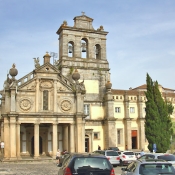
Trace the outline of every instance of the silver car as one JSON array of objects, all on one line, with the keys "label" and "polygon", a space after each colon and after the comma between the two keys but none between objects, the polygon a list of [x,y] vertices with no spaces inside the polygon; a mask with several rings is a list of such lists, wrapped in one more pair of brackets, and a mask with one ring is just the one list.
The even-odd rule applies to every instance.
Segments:
[{"label": "silver car", "polygon": [[121,168],[122,172],[122,174],[120,175],[175,175],[175,170],[171,163],[168,162],[164,160],[158,159],[149,159],[145,160],[136,160],[132,162],[125,168]]},{"label": "silver car", "polygon": [[147,153],[142,156],[138,158],[138,160],[153,159],[161,159],[165,160],[169,162],[175,167],[175,155],[166,153]]}]

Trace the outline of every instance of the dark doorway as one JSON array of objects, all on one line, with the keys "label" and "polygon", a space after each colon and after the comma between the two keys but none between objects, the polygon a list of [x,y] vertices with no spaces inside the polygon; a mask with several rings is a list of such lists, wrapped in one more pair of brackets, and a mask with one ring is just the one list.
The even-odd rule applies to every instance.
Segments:
[{"label": "dark doorway", "polygon": [[132,149],[137,149],[137,130],[132,130]]},{"label": "dark doorway", "polygon": [[85,138],[85,152],[89,152],[89,136],[86,135]]},{"label": "dark doorway", "polygon": [[[39,154],[42,154],[43,150],[42,149],[42,137],[39,137]],[[34,155],[34,135],[31,140],[31,155]]]}]

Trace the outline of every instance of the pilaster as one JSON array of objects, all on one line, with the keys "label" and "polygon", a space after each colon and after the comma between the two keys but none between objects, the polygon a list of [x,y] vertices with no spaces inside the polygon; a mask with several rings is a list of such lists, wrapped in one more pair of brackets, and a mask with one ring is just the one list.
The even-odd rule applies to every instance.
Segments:
[{"label": "pilaster", "polygon": [[10,155],[10,126],[9,117],[7,115],[3,115],[4,119],[4,157],[5,159],[9,159]]},{"label": "pilaster", "polygon": [[17,159],[17,157],[16,150],[17,152],[16,143],[16,119],[17,115],[15,114],[11,114],[9,115],[10,119],[10,159]]},{"label": "pilaster", "polygon": [[16,143],[17,157],[19,159],[21,159],[20,152],[20,124],[18,121],[16,124]]}]

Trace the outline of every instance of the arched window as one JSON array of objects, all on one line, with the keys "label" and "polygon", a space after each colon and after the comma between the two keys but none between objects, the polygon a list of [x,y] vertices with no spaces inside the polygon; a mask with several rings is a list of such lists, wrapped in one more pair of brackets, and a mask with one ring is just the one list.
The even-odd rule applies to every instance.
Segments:
[{"label": "arched window", "polygon": [[101,48],[99,44],[96,44],[95,47],[95,58],[97,59],[101,59]]},{"label": "arched window", "polygon": [[88,58],[88,40],[86,38],[82,38],[81,43],[81,58]]},{"label": "arched window", "polygon": [[68,57],[74,57],[74,44],[71,40],[68,44]]}]

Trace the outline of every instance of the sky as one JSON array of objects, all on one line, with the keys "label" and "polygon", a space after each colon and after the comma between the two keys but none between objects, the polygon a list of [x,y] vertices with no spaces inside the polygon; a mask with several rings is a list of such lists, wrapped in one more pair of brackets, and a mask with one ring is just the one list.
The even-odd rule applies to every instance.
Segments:
[{"label": "sky", "polygon": [[111,76],[112,88],[126,90],[146,84],[146,73],[150,75],[153,81],[158,81],[164,88],[175,89],[175,4],[175,0],[112,0],[108,1],[104,0],[74,0],[25,0],[0,0],[0,71],[0,90],[3,90],[3,85],[7,75],[14,62],[18,71],[17,79],[21,78],[35,69],[33,58],[39,57],[41,65],[43,62],[43,57],[47,51],[58,53],[58,36],[56,32],[65,19],[70,27],[74,25],[73,17],[82,15],[81,12],[85,12],[85,15],[93,19],[93,26],[95,30],[102,25],[105,31],[109,32],[107,36],[107,59],[109,63]]}]

